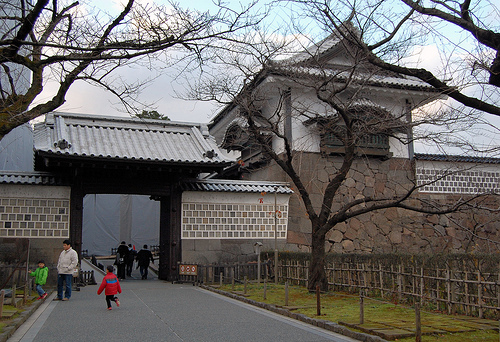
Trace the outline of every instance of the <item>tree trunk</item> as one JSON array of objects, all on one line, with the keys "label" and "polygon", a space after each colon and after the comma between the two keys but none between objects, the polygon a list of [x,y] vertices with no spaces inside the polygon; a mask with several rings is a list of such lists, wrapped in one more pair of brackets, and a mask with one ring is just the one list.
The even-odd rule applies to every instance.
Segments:
[{"label": "tree trunk", "polygon": [[[312,233],[312,244],[311,259],[309,268],[308,291],[315,291],[318,284],[323,292],[328,290],[328,283],[326,275],[325,264],[325,234]],[[313,229],[314,232],[314,226]]]}]

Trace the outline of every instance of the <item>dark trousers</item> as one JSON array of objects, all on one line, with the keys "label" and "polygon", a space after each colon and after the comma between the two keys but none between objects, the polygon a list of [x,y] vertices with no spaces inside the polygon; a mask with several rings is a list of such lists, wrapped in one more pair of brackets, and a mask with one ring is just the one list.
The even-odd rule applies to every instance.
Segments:
[{"label": "dark trousers", "polygon": [[126,275],[129,277],[131,277],[131,275],[133,268],[133,260],[132,262],[128,262],[126,265]]},{"label": "dark trousers", "polygon": [[147,279],[148,273],[148,267],[150,266],[141,266],[143,265],[139,266],[139,268],[142,280],[143,279]]},{"label": "dark trousers", "polygon": [[108,308],[111,307],[111,301],[112,301],[116,302],[117,298],[117,297],[114,296],[116,295],[106,295],[105,299],[106,299],[107,306]]},{"label": "dark trousers", "polygon": [[126,264],[124,263],[122,264],[118,264],[117,267],[117,277],[120,279],[125,279],[125,272]]}]

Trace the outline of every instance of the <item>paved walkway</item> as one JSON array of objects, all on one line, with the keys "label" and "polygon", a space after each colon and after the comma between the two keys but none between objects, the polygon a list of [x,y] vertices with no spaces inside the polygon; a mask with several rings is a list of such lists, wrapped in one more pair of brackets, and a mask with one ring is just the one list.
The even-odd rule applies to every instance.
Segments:
[{"label": "paved walkway", "polygon": [[[74,342],[113,341],[236,341],[281,341],[285,342],[302,341],[322,341],[351,342],[355,340],[225,297],[189,284],[173,284],[155,279],[145,280],[128,279],[121,282],[123,293],[119,296],[121,305],[118,309],[115,305],[112,310],[107,310],[104,294],[97,296],[98,285],[85,286],[79,291],[74,291],[70,300],[65,302],[52,301],[56,294],[51,295],[32,316],[8,341],[13,342],[49,342],[70,340]],[[100,284],[103,275],[97,274],[96,281]],[[139,278],[138,272],[134,270],[133,277]]]}]

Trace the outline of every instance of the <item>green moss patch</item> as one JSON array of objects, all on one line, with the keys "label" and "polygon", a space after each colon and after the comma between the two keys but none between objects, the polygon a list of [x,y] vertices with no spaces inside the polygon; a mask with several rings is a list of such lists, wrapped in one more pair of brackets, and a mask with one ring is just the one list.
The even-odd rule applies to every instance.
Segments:
[{"label": "green moss patch", "polygon": [[[396,340],[406,342],[414,341],[415,324],[415,313],[414,308],[367,298],[364,298],[364,324],[360,324],[360,300],[359,296],[339,292],[321,294],[321,316],[317,316],[316,294],[298,286],[288,286],[288,303],[285,303],[285,289],[284,285],[267,284],[266,299],[264,299],[264,284],[247,284],[246,298],[259,302],[275,305],[312,318],[320,319],[346,325],[355,330],[361,331],[380,336],[388,340]],[[498,341],[498,322],[491,320],[484,320],[463,316],[451,316],[439,313],[421,311],[421,321],[423,338],[425,342],[457,341],[466,342],[489,341]],[[237,284],[233,287],[229,285],[223,285],[220,290],[230,292],[243,293],[244,285]]]}]

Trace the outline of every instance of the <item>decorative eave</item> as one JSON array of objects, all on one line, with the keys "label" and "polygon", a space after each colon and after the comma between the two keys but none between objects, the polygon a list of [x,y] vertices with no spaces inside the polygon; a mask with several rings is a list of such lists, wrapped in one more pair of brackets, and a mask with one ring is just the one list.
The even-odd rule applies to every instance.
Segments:
[{"label": "decorative eave", "polygon": [[11,184],[34,185],[42,185],[59,186],[68,185],[64,178],[61,177],[48,172],[35,172],[13,171],[0,171],[0,184]]},{"label": "decorative eave", "polygon": [[292,194],[293,192],[288,183],[282,182],[247,181],[237,180],[206,179],[208,180],[193,180],[183,181],[181,184],[181,188],[185,191],[198,191],[221,192],[253,193],[265,193],[288,194]]},{"label": "decorative eave", "polygon": [[107,117],[92,115],[61,113],[49,113],[44,122],[35,125],[35,152],[38,159],[42,158],[45,163],[57,160],[57,163],[81,163],[108,166],[112,164],[126,164],[145,165],[156,168],[169,166],[176,167],[180,166],[213,169],[220,169],[230,164],[234,161],[226,157],[220,152],[213,138],[209,135],[207,126],[203,124],[186,123],[161,120],[148,120],[119,117]]},{"label": "decorative eave", "polygon": [[414,153],[414,159],[424,161],[454,162],[468,163],[483,164],[500,164],[500,158],[482,157],[461,156],[457,155],[430,154]]}]

